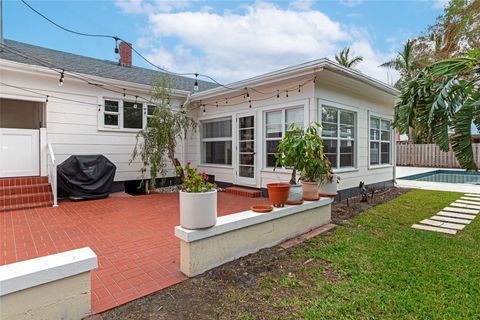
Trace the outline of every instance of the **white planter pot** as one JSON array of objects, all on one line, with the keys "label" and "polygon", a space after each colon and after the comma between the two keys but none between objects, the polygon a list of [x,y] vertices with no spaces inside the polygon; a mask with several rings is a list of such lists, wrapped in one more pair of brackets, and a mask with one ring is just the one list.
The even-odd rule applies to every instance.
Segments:
[{"label": "white planter pot", "polygon": [[297,184],[293,185],[290,185],[289,195],[288,198],[288,202],[298,202],[302,201],[303,197],[302,186],[301,184]]},{"label": "white planter pot", "polygon": [[212,191],[199,193],[190,193],[181,191],[179,192],[180,206],[180,224],[183,228],[190,229],[202,229],[211,227],[215,225],[217,220],[217,189]]},{"label": "white planter pot", "polygon": [[337,184],[338,176],[336,175],[334,175],[332,181],[333,182],[329,182],[321,183],[320,182],[319,191],[320,196],[332,196],[332,197],[337,195],[337,188],[338,182]]}]

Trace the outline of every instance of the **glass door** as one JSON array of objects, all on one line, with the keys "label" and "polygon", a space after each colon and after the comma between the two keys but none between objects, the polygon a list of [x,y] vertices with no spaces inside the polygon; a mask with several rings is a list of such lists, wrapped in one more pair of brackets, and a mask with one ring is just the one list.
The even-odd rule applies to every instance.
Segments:
[{"label": "glass door", "polygon": [[237,117],[238,128],[237,139],[237,184],[243,184],[256,186],[256,158],[255,129],[255,114],[244,114]]}]

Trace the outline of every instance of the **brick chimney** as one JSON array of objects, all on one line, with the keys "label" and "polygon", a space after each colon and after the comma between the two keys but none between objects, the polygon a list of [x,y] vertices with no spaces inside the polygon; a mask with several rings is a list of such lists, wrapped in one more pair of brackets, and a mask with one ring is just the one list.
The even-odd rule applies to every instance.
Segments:
[{"label": "brick chimney", "polygon": [[120,59],[119,64],[123,66],[128,66],[129,68],[132,64],[132,48],[130,43],[125,42],[121,41],[119,45],[119,49]]}]

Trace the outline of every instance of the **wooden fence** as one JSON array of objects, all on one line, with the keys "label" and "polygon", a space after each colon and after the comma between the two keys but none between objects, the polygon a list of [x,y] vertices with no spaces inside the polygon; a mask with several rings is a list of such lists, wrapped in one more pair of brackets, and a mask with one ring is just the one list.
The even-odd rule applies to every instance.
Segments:
[{"label": "wooden fence", "polygon": [[[460,167],[452,150],[445,152],[441,151],[437,145],[433,144],[406,144],[398,143],[397,146],[396,162],[398,166],[407,166],[430,167],[453,168],[458,168]],[[480,168],[480,143],[473,143],[473,152],[475,161]]]}]

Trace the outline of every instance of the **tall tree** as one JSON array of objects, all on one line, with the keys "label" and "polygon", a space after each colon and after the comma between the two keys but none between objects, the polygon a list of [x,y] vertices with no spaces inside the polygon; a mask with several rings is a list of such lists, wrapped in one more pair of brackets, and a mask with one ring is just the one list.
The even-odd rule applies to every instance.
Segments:
[{"label": "tall tree", "polygon": [[358,64],[359,63],[363,61],[363,57],[361,56],[350,57],[350,48],[346,47],[337,55],[335,55],[335,59],[339,64],[348,68],[352,68]]},{"label": "tall tree", "polygon": [[419,125],[418,129],[431,135],[434,141],[442,151],[448,151],[451,146],[461,167],[472,170],[476,170],[472,146],[471,131],[472,124],[480,130],[480,49],[470,50],[466,56],[459,58],[451,58],[432,63],[421,71],[414,77],[403,84],[401,88],[401,94],[396,105],[395,119],[394,124],[401,133],[407,133],[414,124]]},{"label": "tall tree", "polygon": [[136,144],[133,151],[131,162],[137,158],[140,158],[143,164],[142,173],[142,178],[145,171],[150,170],[150,177],[145,184],[145,192],[156,189],[156,178],[165,174],[168,160],[170,160],[173,168],[177,168],[180,164],[175,155],[175,150],[178,140],[185,137],[189,130],[196,131],[197,123],[184,112],[180,110],[176,110],[170,105],[171,99],[171,86],[169,77],[165,76],[154,80],[152,87],[152,98],[156,103],[154,110],[147,119],[147,124],[145,129],[139,131],[136,137]]},{"label": "tall tree", "polygon": [[405,44],[402,51],[397,52],[397,55],[393,59],[382,64],[379,66],[381,67],[393,69],[399,72],[401,76],[400,82],[397,81],[396,86],[398,86],[401,84],[401,80],[406,80],[411,78],[414,74],[418,70],[419,64],[414,55],[414,49],[415,41],[409,39]]}]

